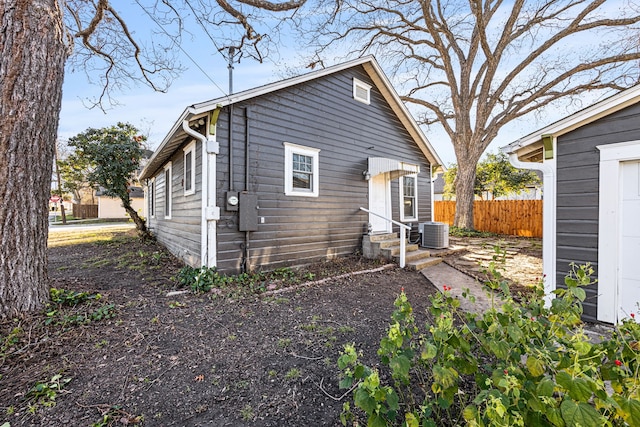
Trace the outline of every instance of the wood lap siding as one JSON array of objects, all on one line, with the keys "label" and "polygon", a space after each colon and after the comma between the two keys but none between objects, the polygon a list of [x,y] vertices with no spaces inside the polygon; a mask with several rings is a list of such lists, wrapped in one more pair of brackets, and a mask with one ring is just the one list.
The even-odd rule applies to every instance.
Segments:
[{"label": "wood lap siding", "polygon": [[[634,105],[584,126],[558,138],[557,145],[557,167],[556,254],[557,282],[558,286],[564,286],[564,278],[570,270],[570,263],[582,264],[589,262],[594,266],[597,279],[598,241],[599,191],[604,189],[599,189],[599,166],[600,154],[596,146],[640,139],[640,106]],[[587,298],[584,304],[584,316],[586,320],[596,321],[597,313],[597,296],[598,288],[596,283],[587,289]]]},{"label": "wood lap siding", "polygon": [[[202,186],[201,149],[201,143],[197,141],[195,150],[196,162],[196,177],[195,184],[196,194],[184,196],[183,180],[184,168],[183,151],[181,146],[171,158],[172,166],[172,200],[171,219],[165,219],[165,186],[164,169],[160,169],[155,176],[156,197],[155,216],[149,219],[150,228],[159,242],[166,246],[172,253],[189,263],[196,266],[200,265],[201,239],[201,190]],[[187,139],[183,146],[189,143],[192,139]]]},{"label": "wood lap siding", "polygon": [[[358,67],[258,97],[234,106],[234,163],[233,186],[235,191],[245,191],[245,107],[251,110],[250,127],[249,192],[258,195],[259,217],[265,217],[265,223],[258,226],[258,231],[250,232],[249,267],[271,269],[286,265],[300,265],[324,258],[354,253],[360,249],[362,236],[366,229],[369,216],[358,208],[368,206],[368,183],[363,177],[368,157],[387,157],[420,164],[419,212],[421,221],[430,221],[429,168],[425,158],[379,92],[373,87],[371,93],[371,104],[367,105],[352,99],[353,76],[373,86],[364,70]],[[224,194],[229,188],[228,106],[220,114],[217,137],[221,147],[218,162],[218,205],[222,207],[218,233],[218,267],[221,271],[236,272],[241,268],[244,232],[238,232],[237,213],[225,211]],[[284,142],[319,149],[319,198],[284,196]],[[393,218],[399,220],[398,180],[393,180]]]}]

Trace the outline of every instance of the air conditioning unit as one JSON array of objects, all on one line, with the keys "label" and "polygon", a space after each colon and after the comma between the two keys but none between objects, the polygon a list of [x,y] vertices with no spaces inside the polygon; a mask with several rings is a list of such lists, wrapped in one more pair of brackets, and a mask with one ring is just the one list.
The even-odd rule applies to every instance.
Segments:
[{"label": "air conditioning unit", "polygon": [[420,246],[428,248],[439,249],[447,248],[449,245],[449,224],[438,222],[426,222],[424,223],[419,223],[419,232],[421,236],[421,244]]}]

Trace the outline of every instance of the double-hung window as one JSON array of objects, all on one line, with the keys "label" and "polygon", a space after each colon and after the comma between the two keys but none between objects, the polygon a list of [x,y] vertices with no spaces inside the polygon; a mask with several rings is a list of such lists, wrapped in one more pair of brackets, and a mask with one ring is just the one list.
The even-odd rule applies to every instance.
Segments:
[{"label": "double-hung window", "polygon": [[183,177],[184,193],[185,197],[187,195],[195,194],[195,149],[196,145],[194,140],[184,148],[183,153],[184,173]]},{"label": "double-hung window", "polygon": [[284,142],[285,152],[285,195],[294,196],[319,197],[319,149],[312,148]]},{"label": "double-hung window", "polygon": [[172,205],[172,165],[170,161],[164,168],[164,196],[165,200],[164,211],[164,219],[171,219]]},{"label": "double-hung window", "polygon": [[417,204],[417,177],[416,173],[411,175],[406,175],[401,178],[400,193],[401,208],[400,212],[401,216],[401,221],[417,221],[418,217]]}]

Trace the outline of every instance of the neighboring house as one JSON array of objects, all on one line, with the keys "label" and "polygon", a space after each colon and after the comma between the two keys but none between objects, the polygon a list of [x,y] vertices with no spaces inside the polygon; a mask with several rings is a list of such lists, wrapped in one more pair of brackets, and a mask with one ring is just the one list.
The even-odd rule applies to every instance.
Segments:
[{"label": "neighboring house", "polygon": [[418,221],[432,221],[430,166],[442,163],[373,57],[369,56],[300,76],[188,107],[181,115],[141,173],[140,180],[146,184],[148,226],[162,244],[192,266],[216,266],[220,272],[234,273],[260,268],[269,269],[303,264],[359,251],[364,233],[383,233],[399,229],[379,217],[358,209],[364,207],[384,217],[411,224],[416,230]]},{"label": "neighboring house", "polygon": [[[98,209],[98,218],[104,219],[121,218],[128,218],[129,216],[122,205],[122,201],[118,198],[109,197],[104,195],[103,191],[99,189],[96,194]],[[131,186],[130,190],[131,206],[137,211],[139,215],[144,215],[145,205],[144,192],[142,188],[138,186]]]},{"label": "neighboring house", "polygon": [[546,276],[545,291],[549,293],[564,283],[564,277],[570,270],[570,263],[583,264],[589,262],[595,269],[597,283],[588,287],[584,310],[585,320],[616,323],[634,313],[639,313],[640,289],[640,263],[637,258],[640,251],[640,86],[635,86],[518,140],[503,148],[514,166],[539,170],[544,173],[544,200],[543,263]]}]

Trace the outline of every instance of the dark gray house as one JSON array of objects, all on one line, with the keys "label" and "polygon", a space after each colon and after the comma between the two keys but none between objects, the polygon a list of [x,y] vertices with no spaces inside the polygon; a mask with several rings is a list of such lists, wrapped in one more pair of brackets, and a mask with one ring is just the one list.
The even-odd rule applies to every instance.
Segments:
[{"label": "dark gray house", "polygon": [[562,284],[571,262],[579,264],[589,262],[594,266],[598,282],[587,290],[587,299],[584,305],[584,316],[586,320],[616,323],[639,311],[640,285],[640,86],[636,86],[604,100],[520,139],[502,149],[509,154],[513,166],[541,170],[544,175],[544,190],[543,263],[546,276],[545,289],[548,294]]},{"label": "dark gray house", "polygon": [[418,222],[432,221],[431,169],[442,162],[403,104],[374,58],[369,56],[300,76],[188,107],[181,115],[141,173],[140,180],[145,183],[149,228],[170,251],[194,266],[216,266],[220,271],[232,273],[260,268],[268,269],[302,264],[356,252],[362,243],[363,234],[388,233],[399,229],[386,218],[417,228]]}]

